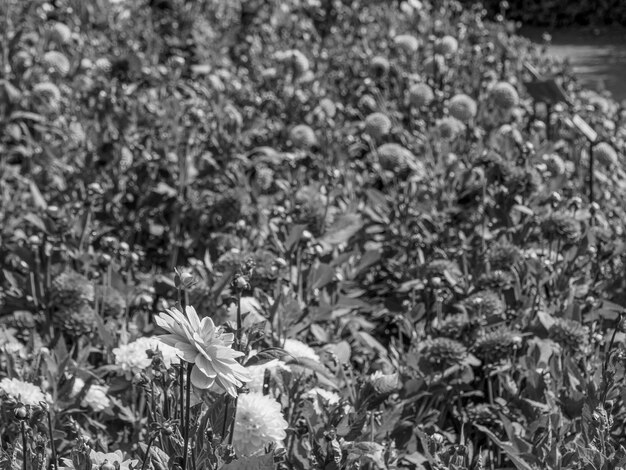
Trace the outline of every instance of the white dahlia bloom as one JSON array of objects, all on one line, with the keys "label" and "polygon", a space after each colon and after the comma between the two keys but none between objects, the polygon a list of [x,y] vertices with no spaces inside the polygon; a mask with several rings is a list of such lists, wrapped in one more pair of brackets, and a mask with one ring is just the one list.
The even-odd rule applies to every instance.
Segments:
[{"label": "white dahlia bloom", "polygon": [[245,354],[233,349],[234,333],[224,333],[221,328],[215,326],[211,318],[207,317],[200,319],[193,307],[187,306],[184,314],[176,308],[169,309],[157,316],[154,322],[169,333],[158,337],[164,344],[180,350],[179,355],[184,361],[194,364],[191,374],[191,383],[196,387],[202,389],[209,389],[215,384],[224,390],[232,396],[237,396],[237,389],[250,379],[248,371],[235,360]]},{"label": "white dahlia bloom", "polygon": [[[108,387],[96,384],[91,384],[81,402],[81,406],[91,408],[97,412],[102,411],[111,405],[111,401],[108,396]],[[85,381],[79,378],[75,378],[72,390],[72,396],[75,396],[79,394],[85,386]]]},{"label": "white dahlia bloom", "polygon": [[123,371],[135,373],[150,367],[152,360],[148,354],[149,350],[154,352],[160,351],[162,355],[164,363],[167,368],[171,367],[172,363],[179,363],[179,351],[175,348],[164,343],[156,337],[141,337],[132,342],[114,349],[113,351],[115,358],[116,364],[120,365]]},{"label": "white dahlia bloom", "polygon": [[322,406],[327,407],[332,406],[337,404],[341,401],[341,397],[337,393],[323,389],[319,387],[315,387],[304,394],[304,397],[313,400],[313,408],[318,415],[323,413]]},{"label": "white dahlia bloom", "polygon": [[40,387],[31,383],[15,379],[3,378],[0,382],[0,391],[3,391],[14,399],[19,401],[26,405],[37,405],[43,401],[50,401],[48,396],[42,391]]},{"label": "white dahlia bloom", "polygon": [[258,393],[241,394],[238,399],[233,443],[237,454],[241,457],[249,456],[262,453],[267,445],[273,443],[280,446],[286,437],[286,431],[288,424],[283,416],[280,404],[272,398]]},{"label": "white dahlia bloom", "polygon": [[111,453],[98,452],[91,449],[90,456],[93,470],[99,470],[104,463],[107,462],[120,470],[130,470],[131,466],[135,469],[138,464],[138,460],[125,459],[121,449]]},{"label": "white dahlia bloom", "polygon": [[247,386],[252,393],[262,393],[265,374],[265,370],[269,370],[271,375],[280,370],[290,371],[290,367],[278,359],[275,359],[263,364],[247,366],[246,369],[250,376],[251,380],[247,382]]},{"label": "white dahlia bloom", "polygon": [[289,354],[295,358],[303,358],[312,360],[316,362],[320,362],[320,359],[316,352],[311,347],[300,341],[295,339],[286,339],[283,348]]}]

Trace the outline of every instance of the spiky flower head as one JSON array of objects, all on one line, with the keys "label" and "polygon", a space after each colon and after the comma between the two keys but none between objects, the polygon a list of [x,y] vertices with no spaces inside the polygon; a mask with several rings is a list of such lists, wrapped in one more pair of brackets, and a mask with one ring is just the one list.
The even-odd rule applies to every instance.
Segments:
[{"label": "spiky flower head", "polygon": [[496,291],[509,289],[513,285],[514,279],[513,275],[507,270],[493,270],[488,273],[485,273],[480,276],[477,284],[480,289],[491,289]]},{"label": "spiky flower head", "polygon": [[392,123],[388,116],[380,112],[376,112],[369,115],[365,118],[365,132],[375,139],[379,139],[386,135],[390,132],[392,127]]},{"label": "spiky flower head", "polygon": [[95,69],[99,72],[104,73],[110,73],[112,69],[113,66],[109,58],[105,57],[100,57],[98,58],[97,58],[94,64]]},{"label": "spiky flower head", "polygon": [[211,318],[207,317],[200,319],[193,307],[187,306],[184,314],[176,308],[169,309],[155,317],[155,323],[169,333],[158,337],[160,341],[179,350],[179,356],[185,361],[193,365],[191,376],[191,384],[200,389],[209,389],[215,384],[233,397],[237,396],[237,388],[242,386],[244,382],[249,381],[250,377],[244,367],[235,360],[245,354],[232,348],[235,338],[233,333],[224,333],[221,328],[215,326]]},{"label": "spiky flower head", "polygon": [[34,85],[33,90],[33,95],[38,97],[48,102],[55,103],[60,101],[61,97],[61,93],[58,87],[52,82],[46,81]]},{"label": "spiky flower head", "polygon": [[425,174],[425,168],[422,162],[418,160],[416,156],[409,150],[397,143],[387,143],[378,147],[376,150],[381,167],[385,170],[401,176],[406,174],[412,171],[416,174]]},{"label": "spiky flower head", "polygon": [[497,270],[507,270],[517,265],[521,259],[521,253],[518,247],[505,239],[502,239],[490,246],[487,253],[487,258],[491,268]]},{"label": "spiky flower head", "polygon": [[42,58],[42,64],[49,69],[53,70],[57,73],[62,76],[66,76],[69,72],[71,67],[69,59],[62,53],[56,50],[52,50],[45,53]]},{"label": "spiky flower head", "polygon": [[545,217],[541,224],[543,235],[549,240],[560,240],[565,243],[570,244],[576,243],[580,239],[582,230],[579,221],[577,220],[569,214],[564,212],[554,212]]},{"label": "spiky flower head", "polygon": [[237,406],[233,439],[233,444],[237,453],[241,457],[245,457],[263,453],[266,446],[270,444],[281,446],[286,436],[287,423],[283,416],[281,406],[274,398],[257,393],[248,393],[239,396]]},{"label": "spiky flower head", "polygon": [[616,167],[619,163],[618,157],[617,153],[611,145],[605,142],[599,142],[593,149],[593,155],[596,161],[601,165],[605,167],[610,169]]},{"label": "spiky flower head", "polygon": [[431,56],[426,59],[423,63],[424,72],[428,75],[433,76],[443,73],[446,69],[445,59],[440,55],[434,55],[436,56]]},{"label": "spiky flower head", "polygon": [[496,106],[504,110],[510,110],[519,104],[519,96],[517,91],[513,85],[507,82],[497,82],[491,89],[489,93],[491,98]]},{"label": "spiky flower head", "polygon": [[485,290],[473,294],[463,301],[463,305],[470,309],[472,313],[478,316],[490,317],[491,316],[502,316],[505,310],[505,305],[500,296],[500,295],[493,291]]},{"label": "spiky flower head", "polygon": [[467,315],[459,313],[447,317],[434,325],[434,329],[440,337],[441,336],[459,341],[467,336],[471,328],[471,324]]},{"label": "spiky flower head", "polygon": [[269,167],[265,165],[260,165],[255,168],[254,180],[256,184],[259,188],[263,194],[270,194],[274,186],[275,181],[276,177],[274,170]]},{"label": "spiky flower head", "polygon": [[548,332],[551,339],[563,346],[575,352],[579,352],[583,350],[588,343],[589,333],[589,329],[581,323],[575,320],[560,318],[556,318],[554,322],[550,327]]},{"label": "spiky flower head", "polygon": [[522,338],[520,334],[507,328],[500,328],[490,331],[481,331],[476,338],[472,351],[484,364],[495,364],[508,358],[512,357],[516,350],[518,350],[522,344]]},{"label": "spiky flower head", "polygon": [[421,350],[421,359],[420,361],[427,371],[440,371],[461,363],[467,356],[467,350],[465,346],[456,340],[441,337],[432,339],[426,341]]},{"label": "spiky flower head", "polygon": [[458,42],[456,38],[450,35],[446,35],[436,41],[435,44],[434,49],[436,53],[441,54],[445,56],[451,56],[458,51]]},{"label": "spiky flower head", "polygon": [[365,113],[370,113],[376,110],[378,106],[376,101],[374,97],[368,94],[363,94],[359,99],[358,103],[358,107]]},{"label": "spiky flower head", "polygon": [[122,294],[116,289],[112,287],[104,287],[98,284],[95,289],[97,303],[104,317],[112,317],[114,318],[123,315],[126,309],[126,300]]},{"label": "spiky flower head", "polygon": [[465,126],[462,122],[455,118],[450,116],[447,116],[442,118],[437,121],[437,130],[440,137],[444,140],[448,141],[453,140],[461,134],[464,130]]},{"label": "spiky flower head", "polygon": [[394,43],[407,54],[412,54],[418,51],[419,45],[419,40],[415,36],[407,34],[403,34],[395,37],[394,39]]},{"label": "spiky flower head", "polygon": [[461,269],[455,261],[444,259],[436,259],[429,262],[425,268],[424,273],[428,278],[438,277],[442,279],[447,279],[449,278],[456,283],[461,279],[462,275]]},{"label": "spiky flower head", "polygon": [[293,127],[289,133],[289,137],[294,147],[298,148],[303,149],[311,148],[317,144],[317,138],[313,129],[309,126],[305,124],[300,124]]},{"label": "spiky flower head", "polygon": [[556,176],[560,176],[566,173],[567,169],[567,166],[564,160],[558,154],[554,153],[544,154],[542,159],[546,165],[547,169],[552,175]]},{"label": "spiky flower head", "polygon": [[409,88],[409,100],[412,106],[416,107],[420,107],[427,106],[433,101],[435,97],[434,93],[432,89],[428,84],[424,83],[416,83]]},{"label": "spiky flower head", "polygon": [[477,105],[474,99],[465,94],[457,94],[450,99],[448,103],[448,110],[450,115],[464,123],[468,123],[476,116],[477,110]]},{"label": "spiky flower head", "polygon": [[94,301],[95,291],[92,283],[84,276],[70,269],[67,269],[54,278],[51,284],[49,295],[51,305],[54,310],[63,310],[67,309],[74,310],[80,309],[83,305],[88,304]]},{"label": "spiky flower head", "polygon": [[54,22],[49,31],[49,35],[50,41],[54,42],[59,45],[63,45],[67,43],[71,40],[72,32],[70,28],[66,24],[59,22]]},{"label": "spiky flower head", "polygon": [[384,75],[389,72],[390,65],[388,60],[382,56],[374,56],[370,62],[370,67],[374,75],[379,76]]}]

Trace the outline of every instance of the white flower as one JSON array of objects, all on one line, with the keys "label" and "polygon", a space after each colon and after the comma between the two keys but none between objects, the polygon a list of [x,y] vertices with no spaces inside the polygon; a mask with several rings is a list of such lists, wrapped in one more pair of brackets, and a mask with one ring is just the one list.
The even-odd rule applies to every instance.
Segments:
[{"label": "white flower", "polygon": [[[81,406],[93,408],[92,409],[97,412],[102,411],[110,406],[111,402],[107,395],[108,391],[108,387],[95,384],[91,384],[81,402]],[[72,396],[76,396],[81,392],[85,385],[85,382],[79,378],[75,378],[72,390]]]},{"label": "white flower", "polygon": [[44,394],[40,387],[31,383],[15,379],[3,378],[0,382],[0,390],[4,391],[6,394],[26,405],[37,405],[43,401],[50,401],[48,396]]},{"label": "white flower", "polygon": [[130,466],[136,467],[138,463],[138,460],[129,460],[131,459],[124,460],[124,457],[122,451],[118,450],[112,453],[96,452],[98,451],[91,450],[90,455],[92,466],[92,470],[99,470],[102,465],[106,461],[111,464],[112,464],[117,468],[116,462],[119,464],[119,470],[130,470]]},{"label": "white flower", "polygon": [[121,366],[121,369],[125,372],[136,372],[147,368],[151,365],[151,361],[146,352],[146,345],[139,341],[135,341],[113,349],[113,353],[115,357],[115,363]]},{"label": "white flower", "polygon": [[283,348],[288,353],[295,358],[303,358],[312,360],[316,362],[320,362],[320,358],[317,354],[311,347],[300,341],[295,339],[286,339]]},{"label": "white flower", "polygon": [[323,413],[322,406],[326,407],[336,405],[341,401],[341,397],[337,393],[325,390],[319,387],[315,387],[304,394],[304,398],[309,398],[313,400],[313,408],[318,415]]},{"label": "white flower", "polygon": [[155,318],[157,325],[166,330],[169,334],[159,336],[160,341],[179,350],[179,355],[184,361],[194,364],[191,374],[191,383],[196,387],[202,389],[210,389],[215,383],[232,396],[237,396],[237,389],[250,379],[247,370],[235,360],[245,354],[233,349],[234,333],[224,333],[221,328],[216,327],[211,318],[207,317],[200,319],[193,307],[189,306],[185,310],[186,315],[176,308],[166,310]]},{"label": "white flower", "polygon": [[273,443],[280,446],[286,437],[286,431],[288,424],[283,416],[280,404],[272,398],[258,393],[241,394],[238,399],[233,443],[238,456],[242,457],[262,453],[267,445]]},{"label": "white flower", "polygon": [[142,337],[132,342],[114,349],[113,351],[116,360],[116,364],[120,365],[123,371],[134,373],[146,369],[151,366],[152,361],[147,352],[149,350],[155,352],[158,350],[162,354],[164,363],[167,368],[171,367],[172,363],[178,363],[179,359],[178,355],[179,351],[175,348],[168,345],[162,342],[156,337]]},{"label": "white flower", "polygon": [[278,359],[275,359],[263,364],[247,366],[246,369],[252,379],[246,384],[250,391],[256,393],[262,393],[263,384],[266,370],[269,370],[271,375],[278,370],[290,370],[289,366],[288,366]]}]

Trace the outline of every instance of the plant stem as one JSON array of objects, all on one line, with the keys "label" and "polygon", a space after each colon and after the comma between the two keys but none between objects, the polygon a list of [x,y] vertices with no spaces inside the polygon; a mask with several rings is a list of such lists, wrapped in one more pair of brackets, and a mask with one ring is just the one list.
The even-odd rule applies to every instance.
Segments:
[{"label": "plant stem", "polygon": [[27,444],[26,434],[25,427],[25,423],[23,420],[21,424],[22,444],[22,452],[23,466],[23,470],[27,470],[26,450]]},{"label": "plant stem", "polygon": [[57,457],[56,446],[54,440],[51,415],[49,408],[47,411],[48,429],[50,437],[50,443],[52,455],[53,465],[53,470],[57,470],[58,468]]},{"label": "plant stem", "polygon": [[150,438],[147,445],[146,454],[144,460],[143,459],[141,470],[145,470],[146,468],[146,464],[150,457],[150,451],[153,443],[157,436],[156,432]]},{"label": "plant stem", "polygon": [[193,367],[193,363],[189,363],[187,367],[186,393],[185,402],[185,414],[184,418],[185,422],[184,433],[184,450],[182,464],[182,470],[186,470],[187,466],[187,459],[189,444],[190,416],[190,404],[191,382],[191,375]]}]

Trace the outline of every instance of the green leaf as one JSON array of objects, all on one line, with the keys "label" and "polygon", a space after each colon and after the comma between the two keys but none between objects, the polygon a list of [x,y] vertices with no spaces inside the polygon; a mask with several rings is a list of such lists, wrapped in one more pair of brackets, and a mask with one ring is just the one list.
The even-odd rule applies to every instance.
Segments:
[{"label": "green leaf", "polygon": [[353,214],[346,214],[339,217],[327,231],[320,241],[331,245],[335,245],[347,242],[354,235],[363,227],[364,223],[360,215],[352,213]]},{"label": "green leaf", "polygon": [[533,470],[533,467],[522,459],[519,455],[519,451],[510,443],[504,442],[499,439],[487,428],[478,424],[474,424],[474,426],[489,437],[507,456],[515,466],[519,470]]},{"label": "green leaf", "polygon": [[274,470],[276,467],[274,460],[273,454],[265,454],[265,455],[249,457],[235,460],[221,467],[221,470]]}]

